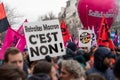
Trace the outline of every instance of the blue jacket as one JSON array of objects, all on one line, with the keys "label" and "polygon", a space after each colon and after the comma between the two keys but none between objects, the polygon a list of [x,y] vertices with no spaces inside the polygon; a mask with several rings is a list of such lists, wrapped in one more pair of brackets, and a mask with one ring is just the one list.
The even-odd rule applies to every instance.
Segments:
[{"label": "blue jacket", "polygon": [[107,57],[112,57],[111,54],[111,53],[107,48],[103,47],[99,47],[94,54],[94,67],[85,73],[87,74],[85,75],[88,75],[92,73],[98,73],[102,75],[107,79],[105,80],[115,80],[115,77],[112,70],[106,65],[104,63],[104,59]]},{"label": "blue jacket", "polygon": [[98,73],[105,77],[106,79],[107,80],[115,80],[115,77],[112,70],[110,68],[108,69],[104,72],[99,71],[93,67],[93,68],[86,72],[86,75],[90,75],[92,73]]}]

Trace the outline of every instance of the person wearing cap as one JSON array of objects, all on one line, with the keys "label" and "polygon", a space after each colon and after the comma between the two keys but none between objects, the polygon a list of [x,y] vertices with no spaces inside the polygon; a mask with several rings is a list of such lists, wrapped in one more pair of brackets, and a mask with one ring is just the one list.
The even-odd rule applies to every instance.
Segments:
[{"label": "person wearing cap", "polygon": [[115,55],[111,53],[111,52],[108,48],[104,47],[98,47],[94,54],[94,64],[93,68],[92,68],[86,72],[86,75],[90,75],[92,73],[97,73],[105,77],[106,79],[107,80],[115,80],[115,76],[114,76],[113,72],[110,67],[110,60],[111,58],[115,58]]}]

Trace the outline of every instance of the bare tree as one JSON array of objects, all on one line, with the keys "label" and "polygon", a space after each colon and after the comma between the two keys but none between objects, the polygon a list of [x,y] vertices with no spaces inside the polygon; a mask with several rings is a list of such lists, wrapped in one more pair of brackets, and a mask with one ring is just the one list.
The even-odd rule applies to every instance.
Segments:
[{"label": "bare tree", "polygon": [[6,5],[5,7],[7,18],[9,22],[9,23],[11,26],[17,24],[18,24],[19,20],[24,16],[17,13],[15,12],[17,12],[15,8],[12,9],[8,6],[10,5]]},{"label": "bare tree", "polygon": [[[16,14],[16,9],[14,8],[12,9],[8,6],[10,5],[6,5],[4,6],[5,8],[6,14],[8,21],[11,27],[12,26],[18,24],[18,23],[23,16],[24,15],[21,15],[17,13]],[[0,38],[2,41],[3,41],[6,31],[4,32],[2,32],[2,34]],[[19,27],[17,26],[16,26],[14,27]]]},{"label": "bare tree", "polygon": [[38,19],[38,21],[39,21],[43,20],[41,21],[49,20],[57,19],[57,18],[51,11],[50,13],[47,14],[49,15],[45,14],[44,16],[40,16]]}]

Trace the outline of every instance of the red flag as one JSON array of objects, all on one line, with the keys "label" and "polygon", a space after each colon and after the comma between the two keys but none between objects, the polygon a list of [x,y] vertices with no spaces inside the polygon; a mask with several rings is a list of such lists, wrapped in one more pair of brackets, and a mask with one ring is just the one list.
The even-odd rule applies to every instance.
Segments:
[{"label": "red flag", "polygon": [[109,42],[109,46],[108,46],[112,51],[115,50],[114,44],[112,40],[110,38]]},{"label": "red flag", "polygon": [[24,36],[24,32],[23,25],[25,22],[29,22],[27,21],[29,20],[25,19],[24,23],[21,25],[17,31],[18,33]]},{"label": "red flag", "polygon": [[19,49],[21,51],[23,51],[26,44],[25,38],[18,33],[14,30],[9,27],[6,33],[4,41],[2,47],[0,51],[0,59],[4,59],[4,54],[5,50],[9,47],[15,47]]},{"label": "red flag", "polygon": [[101,45],[103,41],[107,41],[109,39],[108,36],[108,28],[107,21],[104,15],[102,18],[102,19],[101,23],[98,34],[98,45]]},{"label": "red flag", "polygon": [[106,16],[103,16],[99,30],[98,37],[98,46],[103,46],[108,47],[112,50],[114,50],[114,45],[111,39],[110,38],[110,31],[108,26],[107,21],[105,17]]},{"label": "red flag", "polygon": [[65,42],[65,47],[66,45],[66,43],[69,39],[70,41],[70,35],[67,27],[63,19],[60,26],[61,28],[62,33],[64,44]]},{"label": "red flag", "polygon": [[4,4],[2,3],[0,3],[0,32],[3,32],[7,30],[9,26],[9,23],[7,19],[6,14],[4,7]]}]

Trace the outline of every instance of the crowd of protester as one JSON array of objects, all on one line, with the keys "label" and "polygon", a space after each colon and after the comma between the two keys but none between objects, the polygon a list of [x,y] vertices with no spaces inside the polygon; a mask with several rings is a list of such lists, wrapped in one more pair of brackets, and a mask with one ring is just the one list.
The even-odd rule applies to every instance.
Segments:
[{"label": "crowd of protester", "polygon": [[69,42],[66,49],[66,55],[61,56],[51,57],[48,54],[45,58],[45,59],[35,61],[31,61],[30,62],[27,48],[23,50],[25,51],[24,52],[18,51],[20,50],[14,47],[10,47],[5,51],[4,56],[4,60],[2,60],[2,64],[0,66],[0,80],[120,80],[120,47],[116,47],[114,53],[112,53],[111,49],[101,46],[92,46],[90,50],[86,47],[78,48],[75,43],[71,42]]}]

